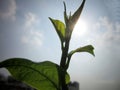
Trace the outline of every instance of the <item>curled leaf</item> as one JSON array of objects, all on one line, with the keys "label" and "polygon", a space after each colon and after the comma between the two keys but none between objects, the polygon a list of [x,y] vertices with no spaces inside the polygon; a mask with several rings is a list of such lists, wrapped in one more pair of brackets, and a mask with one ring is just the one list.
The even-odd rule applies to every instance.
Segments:
[{"label": "curled leaf", "polygon": [[71,23],[73,26],[72,25],[73,29],[75,24],[76,24],[80,16],[84,6],[86,0],[83,0],[82,4],[80,6],[72,16],[71,21]]},{"label": "curled leaf", "polygon": [[80,6],[75,12],[72,16],[70,11],[70,14],[68,18],[66,11],[66,6],[64,2],[64,18],[66,25],[66,30],[65,34],[67,35],[65,35],[67,39],[70,39],[72,34],[72,32],[74,28],[74,27],[76,24],[80,16],[84,6],[86,0],[83,0],[82,4]]},{"label": "curled leaf", "polygon": [[68,55],[70,58],[74,53],[79,52],[87,52],[93,55],[94,57],[95,55],[93,49],[94,51],[94,47],[92,45],[88,45],[83,47],[78,48],[75,50],[71,51]]},{"label": "curled leaf", "polygon": [[64,17],[65,23],[68,23],[68,18],[66,10],[66,6],[65,2],[63,2],[64,4]]},{"label": "curled leaf", "polygon": [[83,47],[82,47],[75,49],[77,50],[72,50],[68,55],[68,59],[66,63],[66,71],[68,69],[71,58],[74,53],[81,52],[87,52],[93,55],[94,57],[95,55],[93,49],[94,51],[94,47],[92,45],[88,45]]}]

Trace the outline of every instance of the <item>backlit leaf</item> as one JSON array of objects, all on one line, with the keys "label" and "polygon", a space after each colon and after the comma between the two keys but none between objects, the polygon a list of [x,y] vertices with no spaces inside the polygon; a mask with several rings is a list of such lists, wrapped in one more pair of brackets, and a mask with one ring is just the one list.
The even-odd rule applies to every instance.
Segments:
[{"label": "backlit leaf", "polygon": [[66,6],[65,2],[63,2],[64,4],[64,18],[66,25],[68,22],[68,18],[66,10]]},{"label": "backlit leaf", "polygon": [[93,55],[94,56],[95,56],[94,53],[93,49],[94,51],[94,47],[92,45],[88,45],[83,47],[77,48],[77,49],[70,52],[68,56],[71,57],[74,53],[79,52],[87,52]]},{"label": "backlit leaf", "polygon": [[73,15],[71,15],[71,11],[68,17],[67,14],[66,9],[66,5],[64,1],[63,4],[64,2],[64,18],[66,26],[66,30],[65,35],[68,40],[70,40],[73,30],[80,16],[84,6],[86,0],[83,0],[82,4],[80,5],[78,9],[77,9]]},{"label": "backlit leaf", "polygon": [[[5,61],[1,62],[0,63],[0,68],[4,67],[9,70],[9,71],[15,79],[22,81],[31,86],[37,89],[38,90],[61,90],[60,87],[59,73],[61,69],[60,68],[58,65],[49,61],[39,62],[41,63],[36,63],[26,59],[16,58],[12,58],[14,59],[9,59]],[[67,83],[71,80],[68,79],[70,79],[68,74],[66,74],[66,81]]]},{"label": "backlit leaf", "polygon": [[62,21],[53,19],[49,17],[50,20],[54,26],[55,29],[62,43],[65,41],[65,26],[63,22]]},{"label": "backlit leaf", "polygon": [[71,17],[68,23],[71,30],[73,30],[75,25],[76,25],[77,22],[80,16],[84,6],[86,0],[83,0],[82,4],[80,6],[76,11]]}]

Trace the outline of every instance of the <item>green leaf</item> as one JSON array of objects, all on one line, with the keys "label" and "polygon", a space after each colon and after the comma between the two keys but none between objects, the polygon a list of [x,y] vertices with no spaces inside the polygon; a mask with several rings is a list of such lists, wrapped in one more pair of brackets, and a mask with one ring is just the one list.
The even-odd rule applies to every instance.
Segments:
[{"label": "green leaf", "polygon": [[[38,90],[62,90],[60,89],[60,85],[59,74],[61,69],[60,68],[58,65],[49,61],[39,62],[41,63],[36,63],[26,59],[16,58],[12,58],[14,59],[9,59],[5,61],[1,62],[0,63],[0,68],[3,68],[4,67],[9,70],[9,71],[12,75],[12,76],[18,80],[22,81],[35,88]],[[69,76],[70,75],[66,74],[66,82],[68,83],[70,80]]]},{"label": "green leaf", "polygon": [[65,77],[66,81],[66,84],[69,84],[70,82],[70,75],[67,73]]},{"label": "green leaf", "polygon": [[65,41],[65,26],[63,22],[62,21],[53,19],[49,17],[50,20],[54,26],[55,29],[62,43]]},{"label": "green leaf", "polygon": [[94,57],[95,55],[93,49],[94,51],[94,47],[92,45],[88,45],[83,47],[78,48],[75,50],[71,51],[68,55],[68,57],[71,57],[74,53],[79,52],[87,52],[93,55]]}]

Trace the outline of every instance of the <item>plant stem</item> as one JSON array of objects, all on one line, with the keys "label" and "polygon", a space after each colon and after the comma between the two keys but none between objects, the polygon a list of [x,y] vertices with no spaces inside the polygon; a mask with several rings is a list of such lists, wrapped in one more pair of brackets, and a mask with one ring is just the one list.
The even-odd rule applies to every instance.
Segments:
[{"label": "plant stem", "polygon": [[65,44],[65,46],[62,50],[62,54],[61,59],[60,66],[62,69],[61,76],[60,74],[62,86],[62,90],[68,90],[68,88],[66,84],[65,76],[66,72],[66,62],[69,48],[69,40],[66,39]]},{"label": "plant stem", "polygon": [[67,42],[66,41],[65,46],[62,50],[62,53],[60,65],[63,69],[65,68],[66,60],[68,53],[69,46],[69,42]]}]

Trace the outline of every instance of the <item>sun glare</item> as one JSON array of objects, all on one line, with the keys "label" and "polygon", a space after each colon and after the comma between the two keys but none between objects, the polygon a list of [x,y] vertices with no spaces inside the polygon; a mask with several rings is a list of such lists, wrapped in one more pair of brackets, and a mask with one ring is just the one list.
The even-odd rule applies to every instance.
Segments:
[{"label": "sun glare", "polygon": [[84,36],[86,34],[87,28],[87,22],[86,24],[85,20],[81,19],[79,19],[75,26],[73,33],[74,36],[77,37]]}]

